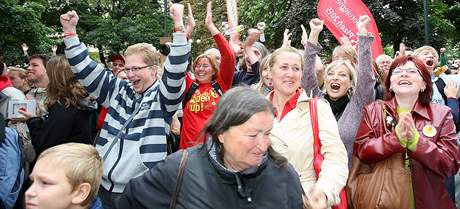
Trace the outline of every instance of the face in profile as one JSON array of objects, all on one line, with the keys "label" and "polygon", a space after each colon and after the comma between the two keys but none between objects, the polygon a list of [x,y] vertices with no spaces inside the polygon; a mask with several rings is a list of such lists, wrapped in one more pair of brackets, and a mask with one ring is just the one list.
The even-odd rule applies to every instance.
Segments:
[{"label": "face in profile", "polygon": [[27,80],[34,83],[39,82],[39,80],[46,76],[46,69],[44,65],[42,60],[38,58],[34,58],[29,61],[29,64],[27,68],[28,72],[27,73]]},{"label": "face in profile", "polygon": [[21,78],[21,77],[17,71],[9,71],[8,74],[7,74],[12,83],[15,88],[19,89],[28,88],[29,86],[27,82],[26,78]]},{"label": "face in profile", "polygon": [[223,158],[225,166],[230,169],[241,171],[253,167],[260,165],[265,154],[266,154],[271,142],[269,136],[271,130],[273,126],[274,118],[273,114],[267,110],[263,112],[259,112],[250,117],[246,122],[240,125],[231,127],[225,132],[218,136],[219,141],[223,144],[224,154]]},{"label": "face in profile", "polygon": [[63,169],[59,167],[56,163],[50,162],[48,158],[43,158],[38,160],[34,167],[30,177],[32,184],[26,192],[25,194],[26,202],[26,209],[66,209],[74,205],[82,202],[78,202],[78,190],[74,190],[65,174]]}]

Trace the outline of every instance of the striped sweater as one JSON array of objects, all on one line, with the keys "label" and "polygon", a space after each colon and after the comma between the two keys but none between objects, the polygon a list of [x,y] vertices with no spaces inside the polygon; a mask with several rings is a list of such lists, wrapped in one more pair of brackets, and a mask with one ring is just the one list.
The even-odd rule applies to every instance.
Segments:
[{"label": "striped sweater", "polygon": [[[65,53],[70,63],[72,70],[78,79],[92,96],[96,98],[97,102],[109,109],[99,136],[96,140],[96,148],[103,159],[104,157],[102,186],[110,192],[121,193],[129,180],[140,175],[165,158],[166,154],[166,128],[171,123],[171,119],[183,99],[185,71],[188,64],[188,58],[191,47],[187,42],[185,33],[174,33],[171,51],[165,62],[163,75],[150,87],[143,94],[135,93],[130,82],[118,79],[108,70],[89,58],[86,46],[79,41],[78,37],[70,37],[64,39],[66,47]],[[134,114],[132,121],[121,131],[123,124]],[[121,129],[119,140],[115,137]]]}]

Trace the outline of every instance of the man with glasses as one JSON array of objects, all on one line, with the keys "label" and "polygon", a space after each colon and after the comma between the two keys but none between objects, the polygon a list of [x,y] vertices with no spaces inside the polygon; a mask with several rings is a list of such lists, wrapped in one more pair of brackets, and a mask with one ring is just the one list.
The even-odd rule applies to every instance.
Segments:
[{"label": "man with glasses", "polygon": [[99,104],[109,109],[99,136],[96,140],[96,148],[104,161],[102,184],[99,194],[102,200],[104,208],[114,208],[120,196],[129,180],[147,171],[165,158],[167,153],[166,135],[173,115],[181,103],[183,98],[185,72],[191,47],[187,41],[182,19],[183,15],[183,5],[173,3],[169,11],[174,24],[173,42],[171,46],[171,51],[164,64],[164,72],[161,78],[157,78],[157,73],[159,66],[159,52],[150,44],[142,43],[129,46],[124,53],[125,65],[123,71],[127,74],[128,80],[121,80],[89,58],[86,46],[80,42],[76,34],[76,26],[79,18],[74,10],[61,15],[60,21],[65,35],[64,41],[66,46],[65,52],[74,73],[79,80],[96,99]]}]

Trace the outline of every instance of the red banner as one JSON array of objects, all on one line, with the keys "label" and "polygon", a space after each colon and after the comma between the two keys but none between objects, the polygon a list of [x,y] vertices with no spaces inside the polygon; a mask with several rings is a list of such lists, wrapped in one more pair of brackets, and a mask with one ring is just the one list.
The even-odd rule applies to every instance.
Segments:
[{"label": "red banner", "polygon": [[350,40],[353,46],[357,49],[357,42],[358,40],[356,23],[358,22],[360,16],[364,15],[368,15],[371,20],[368,30],[375,37],[374,41],[372,45],[372,55],[373,59],[382,54],[383,52],[380,38],[377,26],[373,17],[371,13],[365,4],[360,0],[319,0],[318,5],[318,10],[317,10],[319,18],[323,20],[325,25],[338,41],[340,42],[340,37],[347,36]]}]

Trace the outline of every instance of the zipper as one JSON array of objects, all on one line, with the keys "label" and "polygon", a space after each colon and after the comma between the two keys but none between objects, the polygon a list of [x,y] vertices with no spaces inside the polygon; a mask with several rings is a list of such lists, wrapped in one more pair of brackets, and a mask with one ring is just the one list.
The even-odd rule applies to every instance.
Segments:
[{"label": "zipper", "polygon": [[115,169],[115,168],[121,159],[122,152],[124,143],[124,141],[121,136],[120,139],[120,143],[119,150],[118,154],[117,159],[114,164],[110,170],[108,174],[108,180],[110,181],[111,185],[108,191],[111,192],[114,188],[114,183],[112,179],[112,174]]}]

